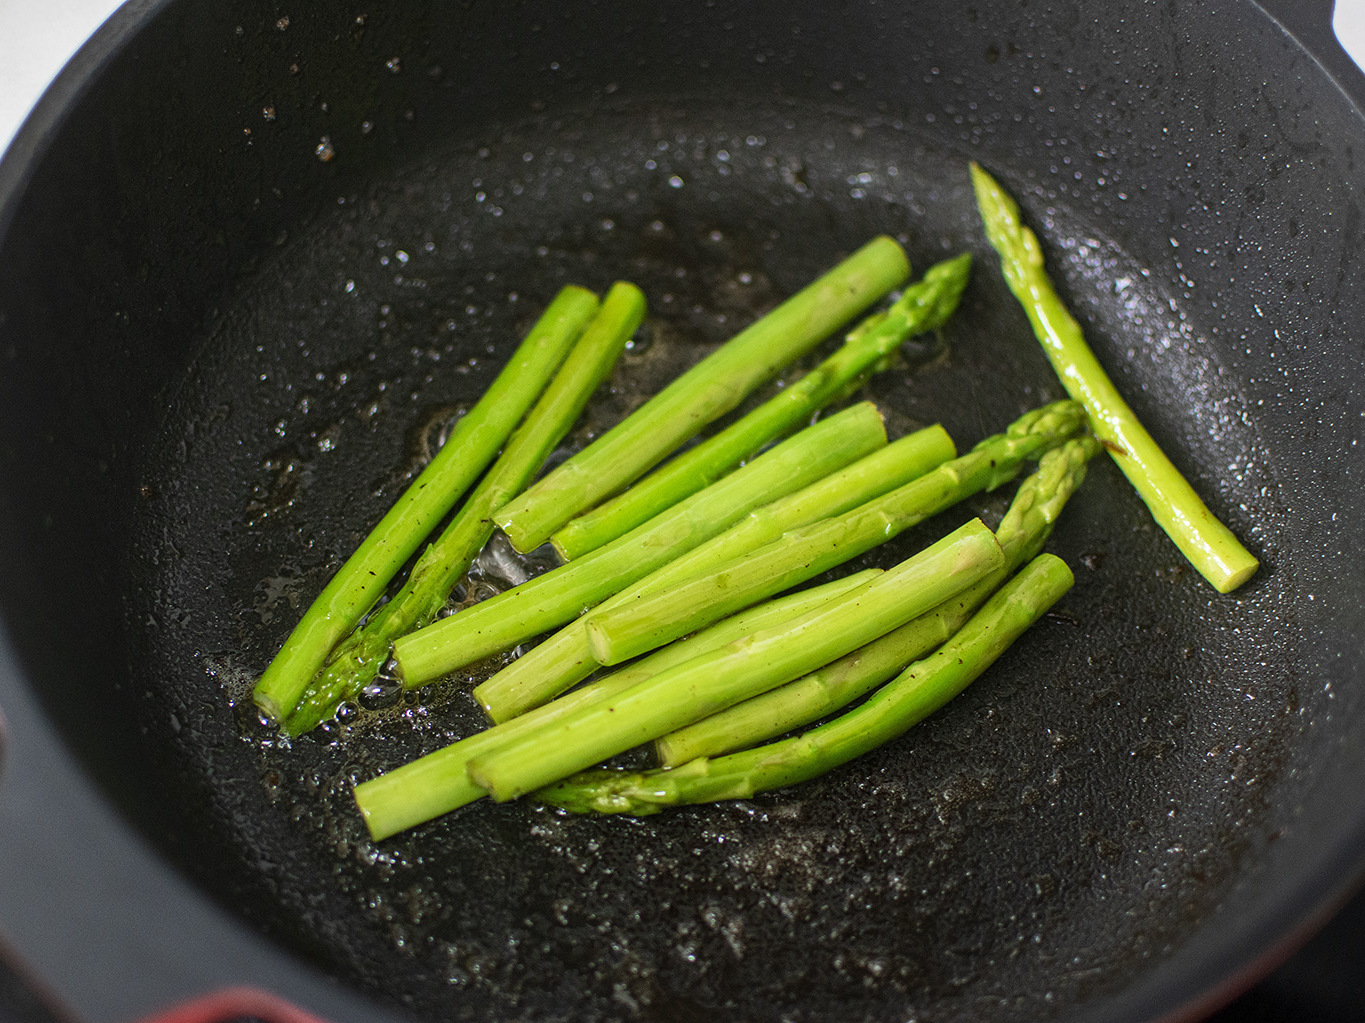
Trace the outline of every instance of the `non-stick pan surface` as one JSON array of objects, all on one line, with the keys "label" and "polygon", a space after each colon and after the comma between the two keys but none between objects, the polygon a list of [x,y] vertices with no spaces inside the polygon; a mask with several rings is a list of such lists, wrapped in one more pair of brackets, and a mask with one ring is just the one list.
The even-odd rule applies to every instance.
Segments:
[{"label": "non-stick pan surface", "polygon": [[[579,5],[266,12],[162,4],[39,154],[2,243],[7,467],[4,528],[17,542],[3,593],[8,622],[43,705],[114,802],[195,883],[276,941],[363,994],[429,1019],[1040,1019],[1094,1011],[1128,1019],[1196,1004],[1337,893],[1359,851],[1362,573],[1347,560],[1360,510],[1359,251],[1358,111],[1282,29],[1251,5],[1150,4],[1115,12],[1000,5],[853,5],[815,15],[772,6]],[[287,744],[256,719],[248,688],[302,610],[561,283],[634,279],[652,299],[651,321],[570,447],[873,233],[899,236],[918,268],[967,247],[978,256],[974,280],[936,358],[886,371],[869,388],[895,433],[940,420],[964,447],[1060,391],[999,279],[976,225],[964,164],[976,158],[1006,181],[1044,237],[1060,283],[1123,391],[1211,503],[1264,560],[1252,585],[1222,598],[1187,569],[1109,463],[1097,464],[1052,543],[1078,575],[1075,591],[973,689],[899,742],[814,784],[742,802],[636,819],[579,819],[529,804],[475,806],[377,846],[366,839],[349,786],[478,727],[461,683],[348,711],[339,724]],[[867,561],[884,564],[973,513],[998,517],[1008,490],[925,526]],[[487,556],[466,589],[474,596],[510,582],[507,559]]]}]

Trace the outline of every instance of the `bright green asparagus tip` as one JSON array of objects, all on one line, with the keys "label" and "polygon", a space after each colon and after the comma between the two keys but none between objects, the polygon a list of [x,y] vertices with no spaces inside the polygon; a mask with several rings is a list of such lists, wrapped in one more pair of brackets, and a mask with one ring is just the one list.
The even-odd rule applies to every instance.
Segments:
[{"label": "bright green asparagus tip", "polygon": [[1067,392],[1086,407],[1093,433],[1102,442],[1158,522],[1192,564],[1218,591],[1227,593],[1245,583],[1255,572],[1259,563],[1224,524],[1217,519],[1160,448],[1118,392],[1085,341],[1081,327],[1062,302],[1046,272],[1041,247],[1035,233],[1023,224],[1017,203],[977,163],[970,164],[970,173],[986,235],[999,255],[1005,280],[1027,315],[1034,332]]}]

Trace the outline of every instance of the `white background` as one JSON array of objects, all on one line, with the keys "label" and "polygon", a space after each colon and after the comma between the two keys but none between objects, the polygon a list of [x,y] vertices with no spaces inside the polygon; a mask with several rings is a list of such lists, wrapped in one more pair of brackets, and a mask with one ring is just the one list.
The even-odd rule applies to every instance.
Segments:
[{"label": "white background", "polygon": [[51,80],[86,38],[119,6],[120,0],[0,0],[0,151],[6,146]]},{"label": "white background", "polygon": [[[119,0],[0,0],[0,149],[4,148],[50,81],[80,45],[119,5]],[[1338,0],[1335,22],[1338,35],[1347,49],[1355,55],[1358,63],[1365,63],[1365,0]]]}]

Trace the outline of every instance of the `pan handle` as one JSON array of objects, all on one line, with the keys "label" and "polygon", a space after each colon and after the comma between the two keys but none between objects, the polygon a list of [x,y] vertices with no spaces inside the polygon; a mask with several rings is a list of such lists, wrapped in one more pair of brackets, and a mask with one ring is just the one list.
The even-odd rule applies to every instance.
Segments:
[{"label": "pan handle", "polygon": [[182,1003],[143,1019],[138,1023],[241,1023],[246,1020],[255,1023],[326,1023],[322,1019],[269,992],[256,988],[240,987],[216,992]]},{"label": "pan handle", "polygon": [[[1365,115],[1365,76],[1360,65],[1346,51],[1333,28],[1335,0],[1255,0],[1258,6],[1273,19],[1321,65],[1360,111]],[[1365,60],[1365,53],[1360,53],[1361,60]],[[1359,0],[1344,0],[1353,4]]]}]

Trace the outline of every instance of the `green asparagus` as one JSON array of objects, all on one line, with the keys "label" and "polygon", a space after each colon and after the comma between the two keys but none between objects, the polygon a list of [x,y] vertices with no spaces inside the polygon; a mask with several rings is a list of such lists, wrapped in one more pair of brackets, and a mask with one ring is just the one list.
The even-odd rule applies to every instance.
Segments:
[{"label": "green asparagus", "polygon": [[593,657],[601,664],[616,664],[703,626],[760,599],[793,586],[885,542],[924,519],[946,509],[979,490],[990,489],[1014,477],[1025,459],[1037,456],[1071,437],[1084,425],[1084,412],[1076,403],[1063,400],[1028,413],[1002,433],[979,443],[972,451],[883,496],[863,504],[848,514],[788,532],[780,539],[702,575],[692,576],[669,590],[647,594],[629,604],[591,613],[585,622]]},{"label": "green asparagus", "polygon": [[1067,392],[1086,407],[1092,431],[1099,438],[1161,526],[1187,558],[1219,592],[1227,593],[1246,582],[1258,568],[1258,561],[1214,515],[1171,462],[1115,388],[1085,340],[1080,326],[1063,304],[1045,270],[1042,252],[1037,236],[1022,223],[1018,204],[976,163],[971,164],[971,176],[986,235],[1000,256],[1004,279],[1024,309],[1036,335]]},{"label": "green asparagus", "polygon": [[564,623],[724,529],[754,507],[830,473],[886,443],[884,428],[876,408],[866,401],[816,423],[757,458],[744,467],[587,556],[553,570],[396,640],[392,649],[405,686],[414,689],[459,667],[506,649]]},{"label": "green asparagus", "polygon": [[[680,581],[772,541],[786,530],[843,512],[924,474],[955,455],[953,441],[940,426],[919,430],[802,489],[753,510],[722,533],[669,562],[598,606],[603,610],[625,604],[645,594],[669,588]],[[559,694],[590,675],[599,667],[589,648],[588,635],[577,620],[554,633],[474,689],[474,695],[494,722],[503,722]]]},{"label": "green asparagus", "polygon": [[678,766],[701,756],[714,756],[750,746],[823,718],[862,696],[950,638],[1010,574],[1039,553],[1063,506],[1084,478],[1087,463],[1100,447],[1088,433],[1044,454],[1036,471],[1024,480],[995,535],[1005,555],[1004,567],[936,608],[862,648],[798,680],[769,691],[656,740],[659,761],[664,767]]},{"label": "green asparagus", "polygon": [[260,711],[273,722],[283,722],[323,666],[336,644],[356,627],[406,561],[488,465],[559,366],[571,345],[598,310],[598,300],[591,292],[572,286],[564,288],[554,299],[481,399],[459,422],[449,439],[322,591],[300,621],[254,687],[253,698]]},{"label": "green asparagus", "polygon": [[955,310],[968,278],[971,256],[965,255],[934,265],[887,310],[872,315],[850,333],[844,345],[810,373],[725,430],[682,453],[611,500],[573,519],[550,538],[565,560],[576,558],[615,538],[723,475],[772,440],[806,421],[828,403],[842,397],[865,381],[909,336],[939,328]]},{"label": "green asparagus", "polygon": [[619,281],[608,291],[594,320],[590,323],[535,406],[509,440],[503,452],[436,541],[422,553],[401,590],[379,608],[343,642],[285,722],[284,732],[299,736],[335,713],[341,702],[353,699],[373,680],[388,657],[391,644],[398,637],[430,623],[444,605],[452,589],[493,534],[492,512],[526,485],[581,414],[591,396],[609,374],[623,348],[644,317],[645,297],[635,285]]},{"label": "green asparagus", "polygon": [[645,816],[668,806],[737,799],[807,781],[891,741],[949,701],[977,678],[1072,586],[1073,578],[1064,561],[1043,553],[989,599],[955,636],[927,658],[915,663],[857,707],[802,735],[715,759],[697,758],[678,768],[634,772],[601,769],[583,773],[535,791],[535,799],[579,813],[625,813]]},{"label": "green asparagus", "polygon": [[716,418],[735,407],[751,391],[904,281],[910,271],[904,252],[894,240],[884,237],[875,239],[715,351],[574,457],[568,460],[497,513],[496,520],[516,548],[524,553],[542,544],[567,521],[632,482]]},{"label": "green asparagus", "polygon": [[871,569],[764,604],[725,620],[700,633],[662,649],[632,665],[581,688],[535,710],[475,734],[361,784],[354,789],[355,799],[372,837],[377,841],[449,812],[487,794],[470,780],[465,767],[472,757],[599,702],[608,701],[651,675],[752,633],[780,625],[837,598],[881,573]]},{"label": "green asparagus", "polygon": [[469,760],[468,776],[500,801],[520,796],[807,672],[899,626],[1000,567],[1004,557],[991,531],[975,519],[935,544],[841,598],[778,628],[758,632],[645,679],[605,704],[592,707]]}]

